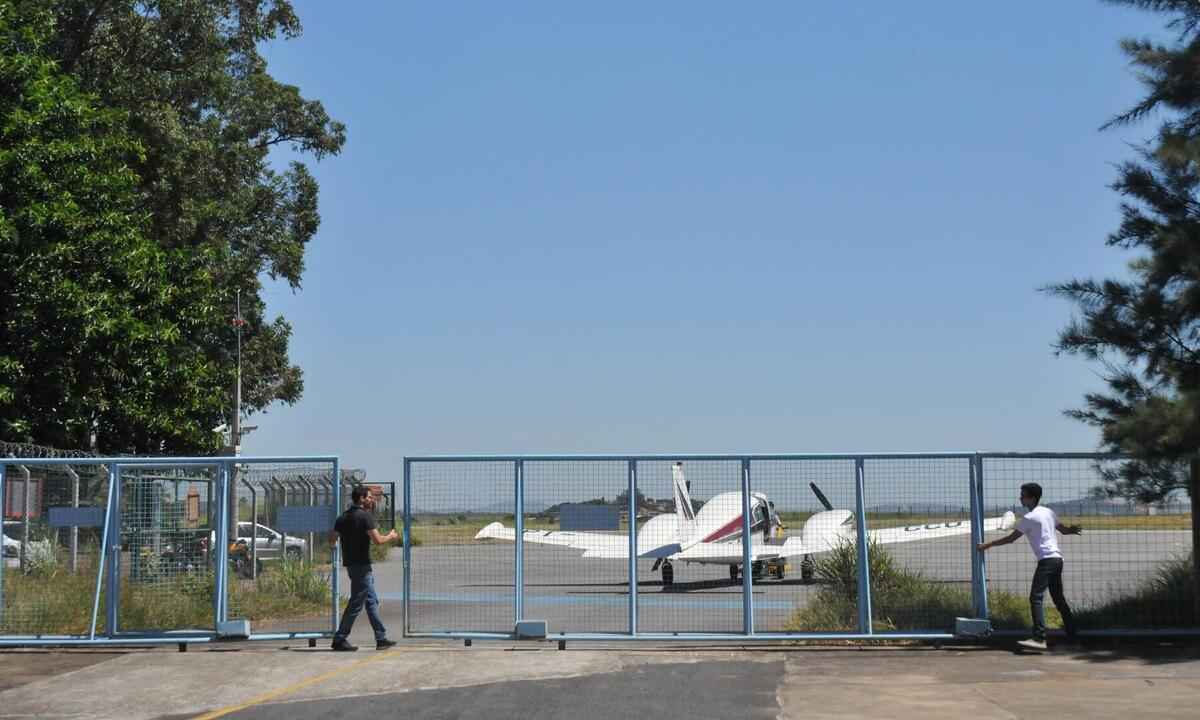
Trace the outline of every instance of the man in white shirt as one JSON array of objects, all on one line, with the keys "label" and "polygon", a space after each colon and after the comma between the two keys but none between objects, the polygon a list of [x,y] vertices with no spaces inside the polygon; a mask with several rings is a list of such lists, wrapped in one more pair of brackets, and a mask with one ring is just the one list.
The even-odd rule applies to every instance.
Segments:
[{"label": "man in white shirt", "polygon": [[1019,646],[1034,650],[1045,650],[1047,646],[1045,641],[1044,594],[1048,588],[1053,602],[1061,614],[1068,639],[1074,639],[1075,629],[1072,614],[1064,596],[1062,580],[1063,558],[1058,544],[1057,531],[1065,535],[1080,535],[1082,531],[1079,526],[1065,526],[1059,523],[1056,514],[1048,507],[1038,507],[1043,490],[1038,483],[1026,483],[1021,486],[1020,502],[1027,511],[1011,534],[1003,538],[989,542],[980,543],[977,547],[982,552],[996,546],[1013,543],[1024,534],[1038,562],[1033,578],[1030,596],[1032,620],[1032,640],[1020,641]]}]

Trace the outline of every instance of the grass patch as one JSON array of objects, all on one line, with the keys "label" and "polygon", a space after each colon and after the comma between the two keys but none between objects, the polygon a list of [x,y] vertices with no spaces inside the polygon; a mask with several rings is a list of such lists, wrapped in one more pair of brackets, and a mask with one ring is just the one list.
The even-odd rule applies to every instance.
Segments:
[{"label": "grass patch", "polygon": [[[952,630],[957,617],[973,616],[971,590],[959,584],[949,584],[931,580],[919,572],[899,565],[885,547],[873,542],[869,547],[873,629],[878,632],[912,630]],[[844,543],[816,560],[815,574],[823,584],[806,606],[795,609],[785,629],[794,632],[852,632],[858,630],[858,562],[856,546],[851,543]],[[1028,627],[1030,622],[1028,600],[1009,592],[992,590],[989,594],[989,603],[994,627],[1003,629]],[[1061,619],[1051,606],[1047,611],[1047,622],[1050,627],[1061,626]]]},{"label": "grass patch", "polygon": [[1141,586],[1104,604],[1075,611],[1076,623],[1082,629],[1135,628],[1200,628],[1200,617],[1197,613],[1197,578],[1195,572],[1194,553],[1184,557],[1177,557],[1160,564],[1153,576]]},{"label": "grass patch", "polygon": [[[96,569],[93,563],[82,564],[76,575],[60,570],[49,573],[6,572],[4,579],[4,608],[0,632],[7,634],[86,634],[90,628]],[[257,622],[315,616],[328,612],[331,594],[329,567],[297,562],[282,561],[268,564],[257,580],[230,579],[229,592],[230,616]],[[118,624],[121,631],[196,629],[211,629],[213,625],[213,599],[215,580],[211,572],[203,570],[157,579],[152,582],[135,582],[128,578],[122,580]],[[102,588],[97,631],[103,632],[106,613],[105,594]]]}]

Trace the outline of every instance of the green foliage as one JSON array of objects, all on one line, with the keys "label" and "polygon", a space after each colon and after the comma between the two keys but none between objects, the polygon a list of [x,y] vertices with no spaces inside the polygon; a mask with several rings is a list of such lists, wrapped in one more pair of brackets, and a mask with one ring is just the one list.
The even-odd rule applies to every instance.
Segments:
[{"label": "green foliage", "polygon": [[1136,455],[1135,460],[1106,471],[1103,493],[1153,502],[1188,485],[1186,460],[1200,447],[1200,246],[1194,241],[1200,231],[1200,204],[1196,203],[1200,169],[1200,87],[1195,69],[1200,63],[1200,6],[1193,2],[1153,2],[1149,0],[1114,0],[1114,4],[1128,5],[1165,14],[1176,39],[1168,45],[1140,39],[1122,43],[1148,92],[1142,101],[1108,124],[1128,124],[1161,110],[1164,118],[1153,141],[1140,150],[1137,159],[1120,164],[1114,189],[1124,197],[1121,225],[1108,237],[1108,245],[1132,252],[1126,279],[1076,279],[1050,287],[1050,292],[1074,302],[1079,316],[1059,333],[1058,350],[1104,363],[1109,392],[1085,395],[1085,407],[1067,414],[1100,428],[1105,449]]},{"label": "green foliage", "polygon": [[300,561],[284,560],[274,564],[263,572],[257,582],[256,590],[260,593],[289,598],[308,603],[328,603],[331,597],[330,573],[316,566]]},{"label": "green foliage", "polygon": [[1143,585],[1102,605],[1075,612],[1077,624],[1082,628],[1194,628],[1200,625],[1200,619],[1197,615],[1197,581],[1193,556],[1175,558],[1160,565],[1153,576]]},{"label": "green foliage", "polygon": [[[0,632],[11,634],[85,634],[90,627],[96,568],[91,562],[84,562],[75,575],[60,569],[51,575],[6,573],[4,584],[4,613],[0,621]],[[213,627],[213,594],[215,590],[215,578],[211,572],[192,572],[170,576],[164,575],[145,582],[125,582],[122,587],[118,623],[123,630],[163,630]],[[256,581],[232,579],[229,589],[229,604],[231,616],[249,619],[253,623],[325,615],[330,609],[331,587],[327,568],[299,563],[273,563]],[[102,592],[99,613],[101,630],[105,613],[105,597]]]},{"label": "green foliage", "polygon": [[259,278],[279,279],[299,288],[306,245],[318,229],[317,183],[300,161],[279,172],[268,162],[272,148],[286,146],[318,158],[341,151],[345,128],[328,117],[321,104],[269,76],[258,44],[300,33],[300,24],[287,0],[60,1],[0,0],[0,289],[0,433],[62,447],[88,447],[94,433],[100,452],[211,452],[218,441],[209,429],[229,417],[234,374],[232,317],[236,290],[242,290],[244,318],[244,410],[255,413],[275,401],[296,402],[303,389],[301,372],[286,356],[291,329],[283,318],[266,319]]},{"label": "green foliage", "polygon": [[[973,616],[971,588],[931,581],[919,572],[901,566],[884,546],[872,542],[868,550],[872,596],[872,620],[875,631],[953,629],[956,618]],[[787,626],[788,631],[805,632],[830,631],[839,632],[858,630],[857,594],[858,590],[857,575],[858,563],[856,546],[852,543],[843,543],[816,560],[815,574],[822,585],[812,598],[794,611]],[[1030,622],[1029,607],[1027,598],[1003,591],[991,590],[988,595],[993,627],[1001,629],[1027,628]],[[1047,623],[1051,626],[1061,626],[1061,619],[1053,608],[1048,608]]]}]

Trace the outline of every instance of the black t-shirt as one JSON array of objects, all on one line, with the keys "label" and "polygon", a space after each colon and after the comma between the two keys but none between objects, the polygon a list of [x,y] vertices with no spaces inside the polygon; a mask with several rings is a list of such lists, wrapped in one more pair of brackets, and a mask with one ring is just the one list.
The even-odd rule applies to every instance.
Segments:
[{"label": "black t-shirt", "polygon": [[343,566],[371,565],[370,551],[371,540],[368,534],[370,530],[377,529],[378,525],[372,514],[354,505],[336,519],[334,530],[339,534],[342,550]]}]

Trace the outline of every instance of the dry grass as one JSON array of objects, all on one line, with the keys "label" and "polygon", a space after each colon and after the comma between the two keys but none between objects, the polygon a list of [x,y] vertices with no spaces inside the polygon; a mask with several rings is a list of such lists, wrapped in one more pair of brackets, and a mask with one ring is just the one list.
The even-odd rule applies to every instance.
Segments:
[{"label": "dry grass", "polygon": [[[8,634],[85,634],[90,628],[96,575],[94,566],[83,566],[76,575],[61,570],[44,574],[25,574],[9,571],[4,576],[4,610],[0,632]],[[152,582],[134,582],[126,577],[122,583],[118,622],[121,631],[213,628],[213,597],[215,582],[211,572],[190,572]],[[331,594],[328,566],[315,566],[297,562],[268,563],[257,581],[231,579],[229,603],[231,615],[259,622],[316,616],[328,612]],[[105,594],[102,588],[97,631],[103,631],[105,613]]]}]

